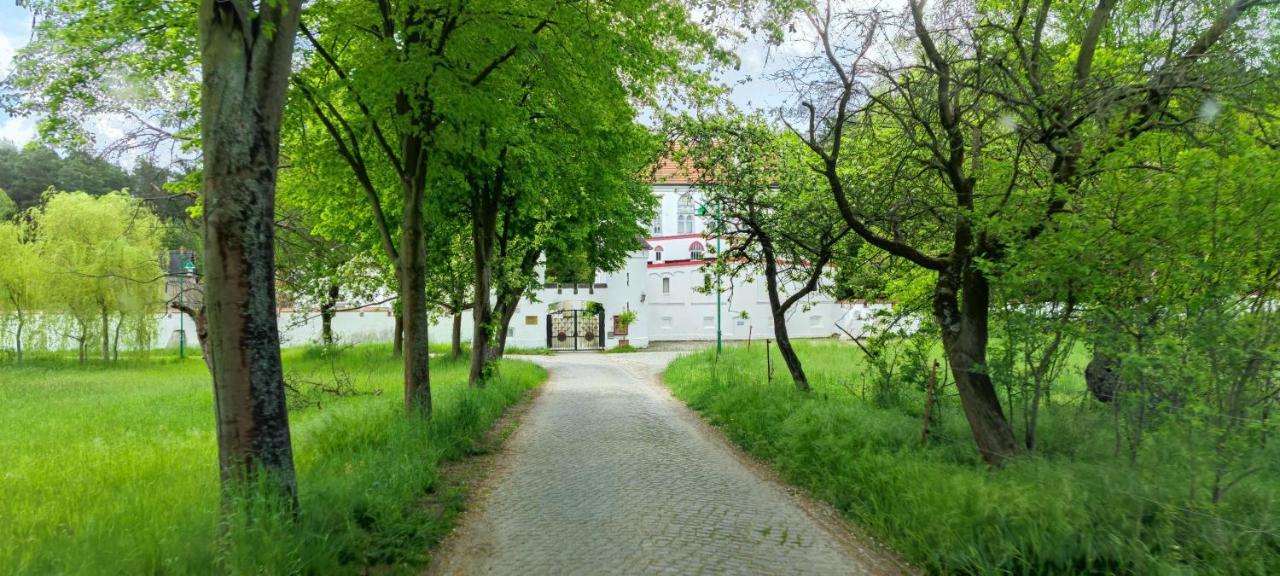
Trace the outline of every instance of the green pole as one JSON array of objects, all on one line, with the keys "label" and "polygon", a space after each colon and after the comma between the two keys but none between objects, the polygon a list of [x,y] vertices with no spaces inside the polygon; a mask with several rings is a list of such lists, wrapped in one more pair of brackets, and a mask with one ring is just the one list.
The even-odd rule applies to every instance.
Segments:
[{"label": "green pole", "polygon": [[184,273],[180,276],[179,307],[180,329],[179,346],[180,359],[185,359],[185,313],[182,309],[184,304],[185,290],[185,285],[188,278],[192,276],[195,268],[193,259],[186,259],[184,252],[183,256],[186,260],[183,264]]},{"label": "green pole", "polygon": [[178,300],[179,304],[178,310],[179,310],[180,325],[179,350],[180,359],[185,359],[185,314],[183,310],[186,275],[185,274],[180,277],[180,287]]},{"label": "green pole", "polygon": [[722,316],[721,311],[722,290],[721,285],[721,235],[722,230],[721,217],[721,208],[719,203],[717,203],[716,218],[716,236],[717,266],[716,283],[717,309],[716,321],[717,343],[717,355],[721,354],[723,347],[721,321]]}]

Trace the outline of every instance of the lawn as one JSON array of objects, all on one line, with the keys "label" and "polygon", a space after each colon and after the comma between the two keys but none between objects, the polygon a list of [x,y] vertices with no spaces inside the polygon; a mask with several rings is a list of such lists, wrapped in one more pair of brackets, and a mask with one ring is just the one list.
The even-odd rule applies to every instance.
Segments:
[{"label": "lawn", "polygon": [[1040,451],[1018,458],[1002,470],[990,471],[980,462],[952,389],[942,403],[942,418],[926,446],[921,445],[923,398],[913,384],[894,407],[879,407],[865,397],[862,354],[848,343],[804,342],[797,346],[815,390],[809,395],[796,392],[774,348],[775,378],[769,383],[763,346],[728,346],[717,364],[712,350],[678,358],[663,376],[674,393],[741,446],[771,464],[787,481],[803,486],[930,573],[1021,574],[1134,573],[1151,574],[1280,574],[1280,451],[1273,442],[1259,458],[1263,469],[1242,481],[1217,506],[1206,502],[1197,478],[1187,470],[1178,429],[1151,433],[1136,463],[1116,454],[1109,410],[1077,393],[1080,378],[1067,383],[1042,415]]},{"label": "lawn", "polygon": [[458,489],[438,490],[438,464],[476,452],[479,440],[501,412],[546,378],[544,370],[528,362],[503,361],[494,380],[483,391],[466,388],[467,362],[434,361],[431,370],[436,414],[430,422],[403,414],[400,366],[385,345],[333,351],[312,348],[285,351],[285,372],[298,381],[348,380],[362,395],[320,398],[320,404],[290,411],[301,511],[297,524],[273,518],[236,529],[232,538],[221,537],[212,392],[203,361],[161,355],[121,361],[118,366],[79,365],[65,359],[38,359],[23,367],[0,366],[0,574],[352,573],[371,568],[410,573],[427,562],[429,546],[447,532],[463,501]]}]

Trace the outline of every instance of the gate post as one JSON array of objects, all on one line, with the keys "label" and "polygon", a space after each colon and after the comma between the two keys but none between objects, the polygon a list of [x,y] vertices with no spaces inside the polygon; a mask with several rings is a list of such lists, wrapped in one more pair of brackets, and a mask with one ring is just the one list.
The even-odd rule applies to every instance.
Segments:
[{"label": "gate post", "polygon": [[579,311],[575,310],[573,313],[574,323],[574,349],[575,351],[579,350],[578,342],[580,334],[578,323]]}]

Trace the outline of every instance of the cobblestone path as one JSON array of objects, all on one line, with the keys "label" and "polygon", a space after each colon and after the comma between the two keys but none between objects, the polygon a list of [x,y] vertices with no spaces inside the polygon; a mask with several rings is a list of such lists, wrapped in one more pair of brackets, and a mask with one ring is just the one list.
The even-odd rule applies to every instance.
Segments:
[{"label": "cobblestone path", "polygon": [[447,541],[431,572],[443,574],[844,574],[897,573],[896,567],[845,534],[843,528],[746,464],[658,383],[658,373],[677,352],[608,355],[573,353],[535,359],[550,370],[550,380],[504,448],[494,471],[476,496],[458,531]]}]

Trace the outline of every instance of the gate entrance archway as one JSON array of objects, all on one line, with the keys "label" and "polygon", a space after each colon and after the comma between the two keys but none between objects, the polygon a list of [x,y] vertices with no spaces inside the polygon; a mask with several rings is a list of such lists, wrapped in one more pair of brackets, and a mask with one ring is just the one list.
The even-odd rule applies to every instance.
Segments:
[{"label": "gate entrance archway", "polygon": [[547,347],[552,350],[598,350],[604,348],[604,315],[601,309],[565,309],[548,313],[547,318]]}]

